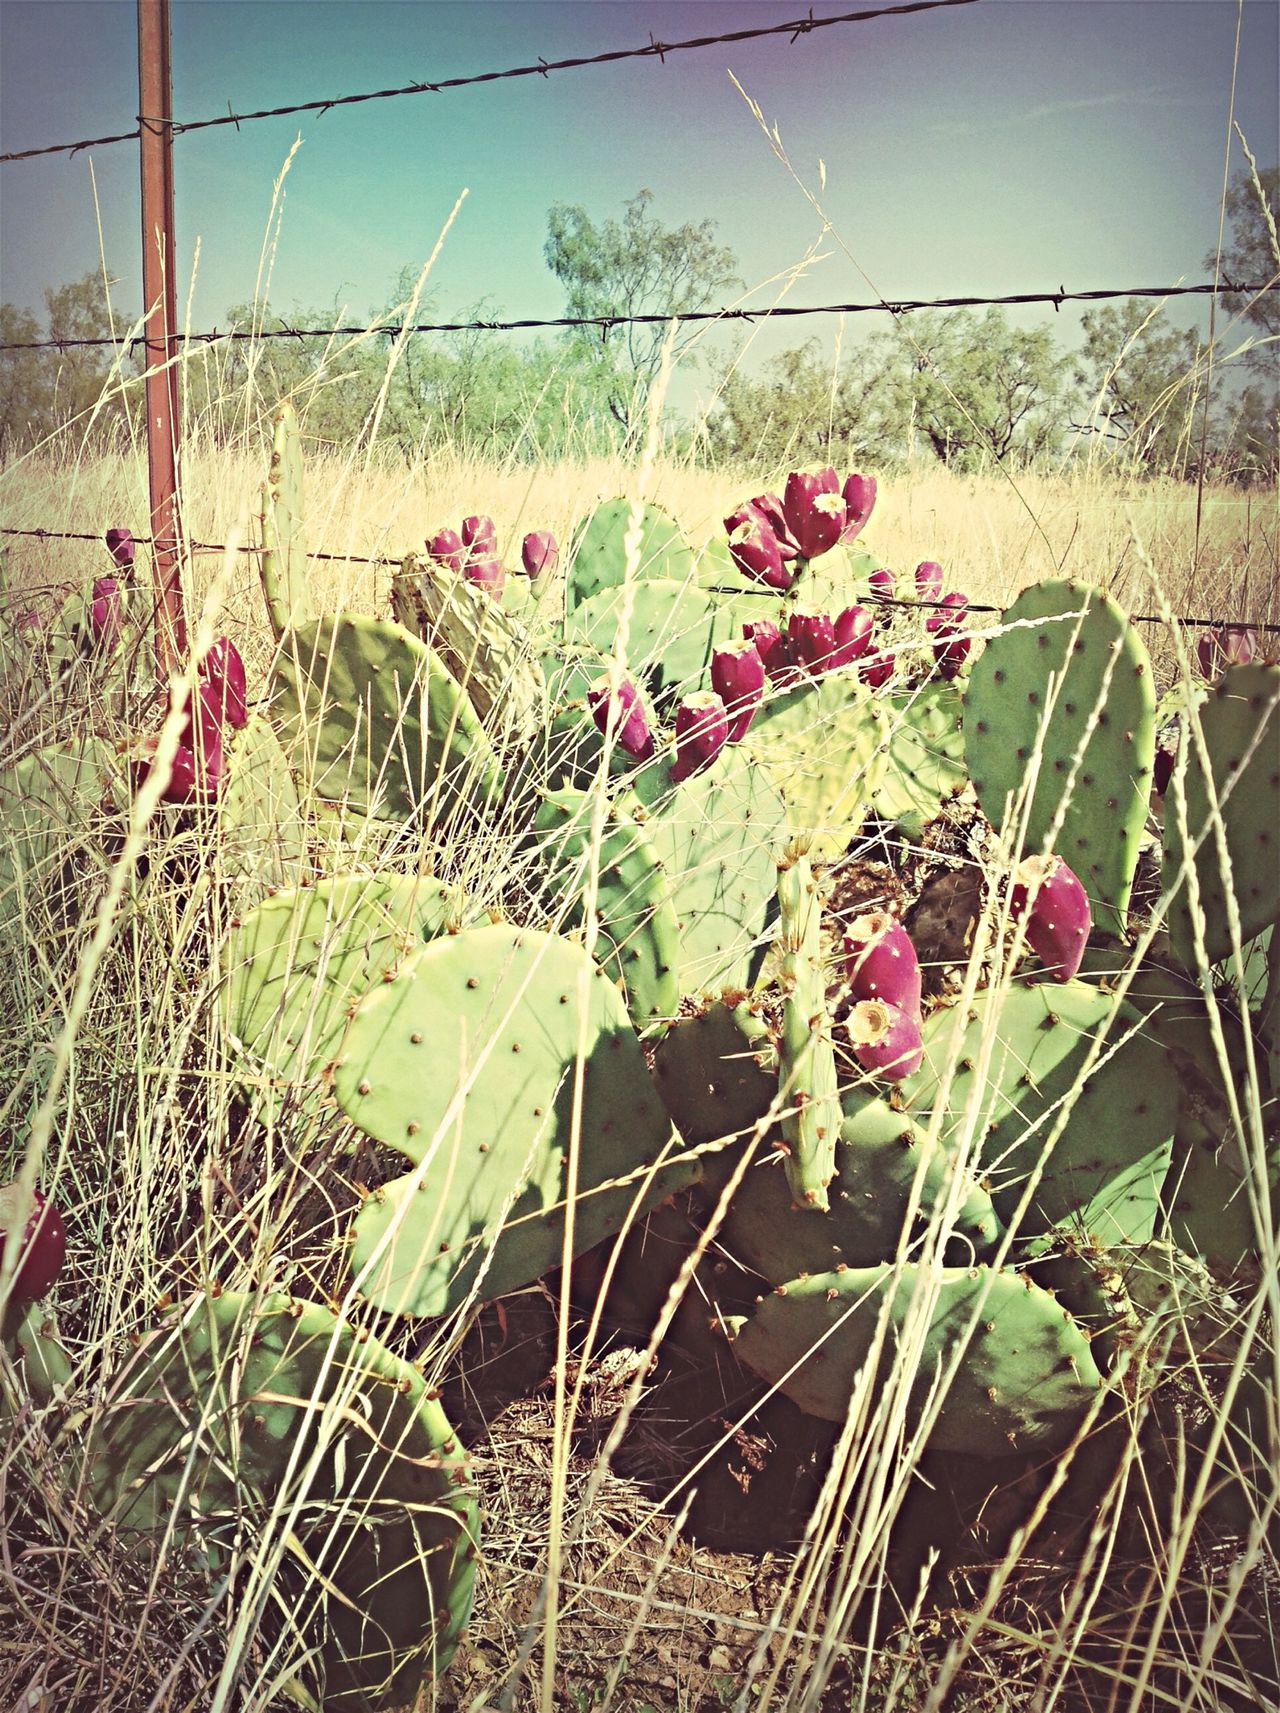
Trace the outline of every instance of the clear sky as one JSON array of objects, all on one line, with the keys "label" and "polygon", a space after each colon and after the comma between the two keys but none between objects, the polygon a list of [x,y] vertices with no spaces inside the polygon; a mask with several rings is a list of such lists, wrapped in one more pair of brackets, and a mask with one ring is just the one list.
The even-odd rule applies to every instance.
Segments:
[{"label": "clear sky", "polygon": [[[470,191],[433,276],[436,307],[451,316],[484,299],[509,316],[559,314],[562,294],[541,257],[548,206],[571,201],[603,219],[644,186],[665,224],[713,219],[759,306],[775,300],[768,279],[800,261],[821,236],[818,215],[776,157],[731,80],[731,71],[777,129],[801,177],[815,192],[825,162],[826,255],[792,291],[790,302],[857,301],[873,295],[859,269],[888,297],[1197,282],[1216,236],[1238,25],[1235,0],[980,0],[974,5],[726,46],[247,124],[180,137],[174,145],[182,296],[194,265],[193,326],[209,326],[253,294],[274,181],[295,140],[270,299],[277,309],[330,306],[356,317],[385,300],[401,267],[422,265],[460,191]],[[803,17],[806,0],[173,0],[174,116],[196,118],[639,45]],[[135,8],[131,0],[0,0],[0,140],[5,151],[131,128],[137,114]],[[77,277],[98,262],[97,208],[121,306],[140,301],[136,144],[0,166],[0,297],[35,308],[43,286]],[[1262,166],[1279,157],[1277,0],[1245,0],[1233,110]],[[836,337],[833,319],[788,323],[771,344]],[[817,17],[851,9],[859,0],[814,0]],[[1192,303],[1176,312],[1185,325],[1205,312]]]}]

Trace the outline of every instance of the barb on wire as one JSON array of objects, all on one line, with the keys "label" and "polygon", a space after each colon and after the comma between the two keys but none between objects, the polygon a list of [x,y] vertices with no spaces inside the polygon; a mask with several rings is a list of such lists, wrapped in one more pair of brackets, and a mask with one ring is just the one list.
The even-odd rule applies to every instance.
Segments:
[{"label": "barb on wire", "polygon": [[[434,93],[498,81],[607,64],[642,57],[656,58],[665,64],[666,54],[778,35],[789,35],[792,41],[816,29],[975,3],[975,0],[910,0],[907,4],[849,12],[815,19],[811,11],[806,19],[669,42],[651,40],[644,46],[552,61],[540,58],[533,64],[433,81],[419,81],[402,86],[341,97],[327,98],[237,114],[232,112],[203,120],[171,122],[172,135],[234,124],[238,130],[242,122],[309,112],[324,114],[335,108],[403,96]],[[86,148],[135,139],[141,133],[137,130],[124,134],[1,154],[0,163],[63,152],[74,153]]]},{"label": "barb on wire", "polygon": [[[1224,279],[1219,282],[1185,286],[1093,289],[1082,291],[1027,292],[994,297],[964,296],[924,300],[918,299],[761,308],[723,308],[710,310],[626,315],[609,314],[587,317],[530,318],[501,321],[480,320],[372,327],[353,325],[303,330],[288,326],[256,330],[236,329],[173,333],[172,339],[190,344],[288,339],[363,337],[374,333],[394,338],[406,333],[502,332],[592,327],[606,332],[622,326],[715,321],[755,323],[768,319],[838,314],[887,313],[895,316],[917,310],[1052,304],[1057,311],[1064,302],[1090,302],[1129,298],[1155,298],[1224,294],[1255,296],[1280,291],[1280,278],[1261,285],[1236,284]],[[139,346],[147,343],[144,335],[126,341],[111,338],[55,339],[0,344],[0,350],[64,349],[91,346]]]},{"label": "barb on wire", "polygon": [[[40,528],[20,528],[0,526],[0,535],[17,536],[54,540],[102,541],[102,533],[66,532]],[[311,559],[397,568],[403,561],[402,557],[365,556],[308,549],[306,556]],[[881,607],[952,610],[945,602],[872,593],[868,598]],[[1222,616],[1182,618],[1179,623],[1188,628],[1210,628],[1224,623]],[[185,545],[193,552],[227,552],[226,544],[191,541]],[[975,613],[998,614],[1005,610],[998,605],[968,601],[966,611]],[[1160,615],[1131,615],[1131,623],[1163,624],[1167,621]],[[1251,628],[1262,633],[1280,633],[1280,623],[1251,622]],[[237,544],[233,550],[242,553],[256,553],[262,550],[255,544]],[[151,545],[151,537],[134,534],[133,539],[137,546]]]}]

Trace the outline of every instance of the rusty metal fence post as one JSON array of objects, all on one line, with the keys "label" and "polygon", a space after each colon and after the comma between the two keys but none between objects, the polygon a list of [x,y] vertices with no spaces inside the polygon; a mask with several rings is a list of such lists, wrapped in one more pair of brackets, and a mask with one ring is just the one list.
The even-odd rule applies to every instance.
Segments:
[{"label": "rusty metal fence post", "polygon": [[172,161],[172,117],[169,0],[137,0],[143,293],[145,322],[147,436],[157,663],[162,681],[181,668],[186,649],[186,629],[181,581],[183,555],[178,462],[179,400],[177,354],[176,255]]}]

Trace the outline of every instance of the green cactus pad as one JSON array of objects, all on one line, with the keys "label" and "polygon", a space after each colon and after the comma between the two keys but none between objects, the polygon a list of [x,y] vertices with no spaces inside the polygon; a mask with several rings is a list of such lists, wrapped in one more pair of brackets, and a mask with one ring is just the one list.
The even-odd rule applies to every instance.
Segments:
[{"label": "green cactus pad", "polygon": [[252,909],[229,934],[221,953],[223,1021],[248,1077],[259,1090],[300,1093],[319,1082],[338,1049],[351,1009],[410,953],[427,940],[462,922],[464,905],[457,891],[427,876],[347,874],[330,877],[310,886],[278,892]]},{"label": "green cactus pad", "polygon": [[[777,1076],[772,1043],[765,1022],[743,1001],[734,1006],[718,1000],[698,1014],[680,1018],[657,1045],[654,1054],[654,1078],[670,1115],[688,1146],[702,1148],[749,1135],[777,1103]],[[720,1149],[703,1155],[700,1193],[715,1204],[732,1174],[734,1151]]]},{"label": "green cactus pad", "polygon": [[756,718],[743,744],[776,784],[786,805],[788,827],[806,843],[814,861],[829,861],[841,855],[858,829],[884,776],[891,726],[869,690],[850,675],[828,675],[815,684],[798,687],[770,700]]},{"label": "green cactus pad", "polygon": [[[1230,668],[1207,696],[1199,716],[1208,758],[1208,774],[1191,734],[1183,733],[1187,767],[1176,766],[1165,802],[1163,881],[1171,889],[1186,858],[1183,824],[1194,844],[1209,821],[1211,775],[1213,794],[1221,802],[1228,861],[1224,875],[1215,832],[1211,829],[1194,858],[1206,953],[1211,962],[1228,957],[1231,947],[1225,892],[1229,886],[1239,912],[1241,937],[1247,941],[1280,917],[1280,665],[1249,664]],[[1170,937],[1177,956],[1192,968],[1197,962],[1190,901],[1185,883],[1175,896],[1168,917]]]},{"label": "green cactus pad", "polygon": [[494,753],[470,702],[437,656],[399,624],[340,611],[286,634],[278,657],[273,707],[284,747],[309,772],[312,791],[321,798],[344,801],[359,812],[403,819],[425,811],[435,823],[445,821],[461,801],[480,802],[497,788],[498,774]]},{"label": "green cactus pad", "polygon": [[[397,1179],[366,1201],[357,1220],[352,1268],[363,1280],[364,1295],[387,1311],[437,1316],[460,1306],[477,1284],[487,1298],[528,1284],[561,1260],[579,1045],[583,1045],[583,1095],[573,1252],[580,1253],[620,1228],[631,1209],[642,1211],[697,1177],[696,1161],[658,1167],[672,1133],[619,993],[580,947],[554,936],[500,924],[476,928],[422,948],[362,1002],[352,1018],[334,1074],[335,1095],[352,1120],[368,1134],[419,1163],[431,1152],[426,1172]],[[451,1117],[455,1094],[475,1066],[475,1079]]]},{"label": "green cactus pad", "polygon": [[[680,998],[678,921],[666,887],[665,874],[647,835],[620,803],[608,807],[600,845],[596,901],[600,931],[592,954],[610,976],[624,985],[633,1022],[639,1030],[674,1019]],[[582,898],[591,843],[591,795],[570,789],[549,792],[537,812],[535,829],[555,908],[569,925],[578,926],[583,914]]]},{"label": "green cactus pad", "polygon": [[290,1558],[306,1575],[294,1618],[321,1648],[324,1713],[380,1713],[414,1699],[446,1666],[470,1612],[479,1521],[466,1456],[421,1374],[360,1329],[337,1319],[325,1308],[277,1293],[257,1298],[231,1291],[197,1296],[173,1322],[144,1341],[106,1390],[85,1450],[86,1492],[110,1525],[114,1551],[184,1553],[220,1575],[259,1537],[258,1555],[282,1538],[295,1543]]},{"label": "green cactus pad", "polygon": [[[1040,1167],[1047,1135],[1061,1117],[1061,1102],[1070,1100],[1070,1116],[1046,1163],[1019,1229],[1025,1238],[1061,1225],[1104,1243],[1146,1241],[1153,1235],[1177,1117],[1178,1091],[1163,1049],[1141,1031],[1139,1014],[1086,982],[1071,982],[982,991],[976,998],[957,1050],[953,1045],[954,1011],[936,1011],[924,1024],[925,1059],[919,1071],[899,1085],[909,1110],[922,1125],[933,1107],[950,1054],[955,1051],[958,1068],[950,1086],[944,1134],[957,1134],[964,1125],[967,1104],[976,1101],[975,1127],[982,1136],[979,1167],[990,1182],[994,1208],[1005,1225],[1011,1224],[1028,1178]],[[1093,1037],[1106,1026],[1108,1047],[1081,1089],[1071,1093]],[[982,1089],[975,1089],[983,1035],[995,1034],[990,1063]]]},{"label": "green cactus pad", "polygon": [[51,897],[63,873],[65,861],[86,839],[98,842],[94,827],[112,771],[113,758],[106,744],[88,735],[72,743],[38,750],[0,774],[0,934],[11,928],[25,938],[35,897]]},{"label": "green cactus pad", "polygon": [[[639,534],[632,550],[631,575],[637,579],[662,579],[683,585],[693,574],[694,554],[674,521],[656,506],[617,498],[601,503],[580,527],[573,541],[565,583],[565,614],[570,614],[600,591],[619,587],[628,577],[627,535],[638,512]],[[638,658],[633,646],[631,658]]]},{"label": "green cactus pad", "polygon": [[776,860],[785,835],[785,809],[780,793],[740,746],[727,746],[708,769],[671,787],[665,766],[644,768],[633,780],[636,795],[649,810],[644,825],[666,874],[667,889],[680,926],[680,980],[684,994],[748,987],[751,962],[767,919],[776,886]]},{"label": "green cactus pad", "polygon": [[1121,937],[1147,811],[1155,746],[1155,685],[1146,647],[1119,607],[1099,590],[1069,581],[1051,580],[1027,589],[1002,616],[1003,630],[988,642],[972,668],[964,703],[964,745],[970,773],[983,811],[998,829],[1004,829],[1008,801],[1021,791],[1038,748],[1042,754],[1023,841],[1026,853],[1040,853],[1061,805],[1075,756],[1103,697],[1096,725],[1086,745],[1053,849],[1078,875],[1091,898],[1095,925]]},{"label": "green cactus pad", "polygon": [[782,1023],[778,1049],[778,1090],[781,1107],[781,1136],[786,1149],[785,1173],[796,1207],[825,1212],[828,1208],[828,1186],[834,1174],[841,1113],[834,1053],[832,1021],[827,1008],[821,941],[821,896],[806,855],[781,862],[778,874],[780,981],[784,996]]},{"label": "green cactus pad", "polygon": [[962,697],[956,685],[931,683],[909,694],[890,697],[888,707],[890,733],[887,763],[883,780],[870,797],[869,807],[878,815],[897,824],[909,838],[918,839],[926,825],[937,816],[943,804],[963,790],[968,782],[962,723]]},{"label": "green cactus pad", "polygon": [[254,713],[227,748],[227,775],[218,798],[219,860],[224,872],[261,886],[287,886],[299,884],[307,866],[309,829],[292,772],[271,724]]},{"label": "green cactus pad", "polygon": [[289,630],[307,623],[314,615],[307,580],[307,563],[304,538],[303,471],[298,423],[292,406],[285,402],[275,414],[272,457],[267,481],[263,488],[261,517],[262,548],[260,572],[270,619],[277,641]]},{"label": "green cactus pad", "polygon": [[910,1396],[908,1430],[917,1424],[941,1368],[954,1358],[957,1345],[966,1340],[963,1357],[928,1436],[929,1447],[988,1457],[1055,1450],[1071,1439],[1103,1382],[1083,1333],[1049,1293],[1020,1275],[994,1272],[984,1266],[930,1270],[906,1262],[896,1280],[893,1266],[832,1271],[789,1282],[762,1300],[754,1316],[738,1325],[733,1347],[743,1362],[812,1415],[841,1423],[846,1419],[855,1381],[871,1356],[878,1320],[887,1303],[888,1327],[876,1385],[887,1381],[918,1294],[932,1297]]},{"label": "green cactus pad", "polygon": [[[38,1406],[45,1407],[68,1396],[73,1386],[74,1372],[72,1364],[60,1341],[56,1321],[44,1303],[32,1303],[27,1306],[18,1319],[11,1339],[6,1339],[28,1397]],[[0,1421],[5,1419],[4,1400],[0,1394]],[[13,1313],[14,1305],[10,1304],[9,1313]]]},{"label": "green cactus pad", "polygon": [[741,636],[741,622],[735,611],[723,606],[691,584],[660,578],[636,582],[628,588],[605,587],[576,606],[566,620],[566,642],[588,652],[569,681],[558,688],[562,699],[581,696],[603,668],[603,661],[623,653],[622,620],[629,601],[630,619],[626,632],[625,658],[629,671],[643,681],[653,698],[673,702],[686,692],[705,687],[714,647]]}]

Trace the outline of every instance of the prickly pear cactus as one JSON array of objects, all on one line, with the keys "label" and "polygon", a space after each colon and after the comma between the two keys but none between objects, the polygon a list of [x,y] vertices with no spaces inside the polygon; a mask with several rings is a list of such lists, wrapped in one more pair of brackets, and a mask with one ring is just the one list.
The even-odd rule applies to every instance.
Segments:
[{"label": "prickly pear cactus", "polygon": [[289,1539],[307,1576],[306,1597],[295,1610],[317,1612],[313,1643],[321,1652],[324,1713],[374,1713],[415,1699],[445,1668],[470,1613],[479,1522],[466,1456],[419,1371],[322,1306],[277,1293],[256,1297],[232,1291],[197,1295],[171,1323],[145,1340],[106,1389],[84,1452],[85,1492],[108,1523],[116,1552],[181,1552],[221,1575],[257,1536],[259,1555],[274,1541]]},{"label": "prickly pear cactus", "polygon": [[[1105,1243],[1146,1241],[1154,1235],[1178,1112],[1178,1091],[1163,1049],[1142,1031],[1140,1014],[1086,982],[983,990],[966,1020],[949,1011],[934,1012],[924,1023],[925,1059],[919,1071],[899,1085],[909,1110],[924,1120],[939,1094],[946,1067],[953,1057],[957,1066],[947,1097],[945,1134],[958,1134],[970,1124],[982,1138],[978,1166],[990,1180],[993,1205],[1002,1222],[1011,1226],[1030,1177],[1038,1178],[1018,1231],[1028,1237],[1061,1225]],[[1106,1028],[1108,1045],[1081,1088],[1076,1082],[1094,1035]],[[1066,1124],[1047,1157],[1045,1143],[1066,1109]],[[991,1041],[990,1061],[982,1068],[984,1038]]]},{"label": "prickly pear cactus", "polygon": [[576,670],[559,684],[561,700],[583,696],[610,657],[624,655],[628,669],[645,683],[654,700],[673,703],[682,695],[705,686],[714,647],[741,635],[736,609],[720,605],[691,583],[678,582],[670,578],[643,579],[627,587],[605,586],[575,606],[566,619],[565,641],[583,654]]},{"label": "prickly pear cactus", "polygon": [[[1248,941],[1280,915],[1280,665],[1249,664],[1230,668],[1208,694],[1198,714],[1206,752],[1184,731],[1185,767],[1176,764],[1165,801],[1163,878],[1166,889],[1174,888],[1191,846],[1208,830],[1194,857],[1194,876],[1199,899],[1193,903],[1189,881],[1179,886],[1167,919],[1174,951],[1191,968],[1197,961],[1194,919],[1200,923],[1207,959],[1217,962],[1230,954],[1231,940],[1227,909],[1228,888],[1239,913],[1241,938]],[[1226,846],[1226,865],[1210,818],[1214,801],[1220,806]]]},{"label": "prickly pear cactus", "polygon": [[845,851],[883,780],[891,725],[867,688],[848,675],[832,675],[769,700],[756,717],[743,746],[761,765],[782,794],[792,835],[806,842],[813,861],[830,861]]},{"label": "prickly pear cactus", "polygon": [[341,611],[294,628],[285,635],[277,661],[273,708],[284,749],[308,773],[311,791],[320,798],[341,801],[357,812],[402,820],[420,814],[437,826],[458,811],[466,814],[491,796],[499,782],[496,756],[469,701],[437,655],[397,623]]},{"label": "prickly pear cactus", "polygon": [[786,1149],[785,1172],[796,1207],[826,1212],[829,1207],[828,1186],[834,1174],[841,1113],[834,1053],[832,1021],[827,1009],[821,942],[821,897],[807,856],[795,855],[783,859],[778,874],[780,977],[784,998],[778,1053],[779,1099],[782,1107],[781,1136]]},{"label": "prickly pear cactus", "polygon": [[0,937],[12,931],[24,937],[35,897],[55,900],[66,861],[85,840],[94,838],[94,823],[113,774],[113,757],[106,744],[92,736],[36,751],[0,774]]},{"label": "prickly pear cactus", "polygon": [[1057,1449],[1071,1438],[1103,1383],[1084,1334],[1052,1296],[1027,1278],[985,1267],[927,1269],[913,1262],[861,1269],[841,1269],[787,1282],[761,1301],[754,1316],[735,1323],[733,1348],[742,1361],[812,1415],[838,1422],[846,1420],[855,1383],[873,1354],[882,1313],[888,1320],[873,1387],[883,1387],[903,1346],[919,1350],[908,1408],[908,1432],[917,1427],[941,1372],[964,1350],[927,1436],[930,1447],[990,1457]]},{"label": "prickly pear cactus", "polygon": [[[680,931],[661,863],[646,832],[620,802],[607,807],[595,880],[599,933],[592,955],[625,990],[632,1019],[638,1031],[661,1026],[675,1018],[680,998]],[[592,795],[564,788],[548,792],[535,818],[535,833],[548,877],[553,908],[564,913],[564,923],[576,927],[582,919],[590,859]]]},{"label": "prickly pear cactus", "polygon": [[499,745],[512,742],[523,746],[531,741],[544,720],[547,688],[527,633],[497,602],[462,576],[425,557],[409,556],[392,579],[392,609],[398,621],[432,648],[465,691],[488,734]]},{"label": "prickly pear cactus", "polygon": [[717,1000],[695,1015],[681,1017],[657,1044],[654,1055],[654,1077],[671,1118],[690,1147],[709,1150],[702,1155],[701,1191],[713,1202],[718,1200],[732,1172],[733,1151],[711,1146],[749,1137],[768,1114],[779,1110],[776,1056],[766,1024],[745,999],[733,1004]]},{"label": "prickly pear cactus", "polygon": [[[1041,853],[1061,810],[1061,827],[1051,845],[1079,876],[1092,902],[1095,925],[1124,938],[1126,912],[1147,811],[1155,747],[1155,686],[1146,647],[1119,607],[1101,591],[1076,582],[1052,580],[1028,588],[1002,616],[1002,631],[988,642],[973,667],[964,701],[964,750],[980,804],[993,825],[1009,834],[1022,825],[1024,853]],[[1037,753],[1041,756],[1031,797],[1022,822],[1007,823],[1009,803],[1022,791]]]},{"label": "prickly pear cactus", "polygon": [[277,639],[314,617],[307,579],[304,537],[303,470],[298,422],[292,406],[285,402],[275,414],[272,456],[267,480],[263,487],[260,520],[262,543],[260,570],[270,621]]},{"label": "prickly pear cactus", "polygon": [[[555,936],[499,924],[472,929],[420,949],[361,1002],[350,1022],[333,1078],[337,1100],[361,1130],[425,1168],[393,1181],[370,1197],[357,1217],[352,1265],[363,1294],[387,1312],[438,1315],[457,1309],[474,1291],[491,1298],[531,1282],[562,1258],[566,1196],[575,1191],[573,1251],[580,1253],[620,1228],[629,1213],[642,1211],[697,1177],[696,1162],[660,1163],[669,1151],[671,1130],[619,992],[579,946]],[[582,1053],[582,1105],[575,1115],[575,1069]]]},{"label": "prickly pear cactus", "polygon": [[[568,615],[600,591],[619,587],[628,579],[662,579],[682,586],[693,574],[694,554],[674,521],[655,506],[617,498],[601,503],[579,529],[572,546],[565,584],[565,610]],[[639,658],[633,647],[632,658]]]},{"label": "prickly pear cactus", "polygon": [[964,790],[968,782],[962,722],[963,699],[955,684],[930,683],[908,694],[890,697],[887,711],[890,730],[887,760],[882,781],[870,795],[869,807],[878,815],[897,824],[909,838],[919,838],[926,824],[935,818],[944,804]]},{"label": "prickly pear cactus", "polygon": [[309,827],[291,769],[272,726],[261,716],[254,713],[228,747],[227,774],[218,798],[219,862],[224,872],[257,888],[297,885],[307,867]]}]

